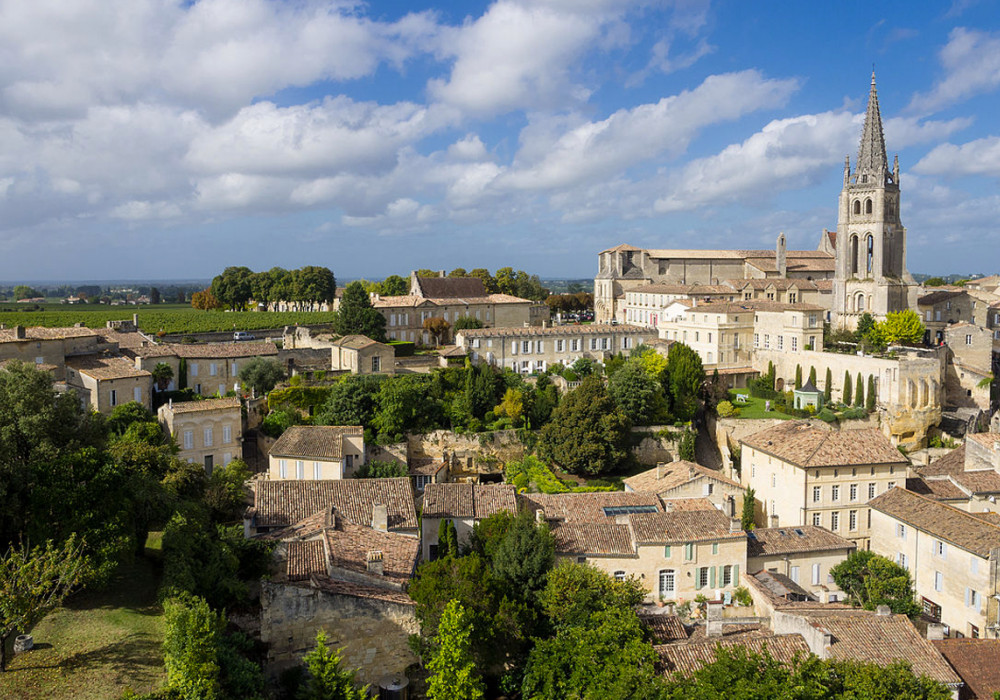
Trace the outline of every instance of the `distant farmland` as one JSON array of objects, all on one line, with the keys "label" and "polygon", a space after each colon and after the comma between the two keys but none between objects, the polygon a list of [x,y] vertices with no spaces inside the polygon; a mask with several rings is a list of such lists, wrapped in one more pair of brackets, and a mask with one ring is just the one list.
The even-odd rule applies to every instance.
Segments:
[{"label": "distant farmland", "polygon": [[150,335],[161,331],[171,334],[276,328],[297,324],[301,325],[331,323],[335,315],[331,312],[252,312],[201,311],[187,305],[171,304],[132,306],[38,304],[38,310],[25,309],[11,302],[0,302],[0,323],[8,327],[17,326],[69,327],[79,323],[91,328],[104,327],[109,320],[129,320],[137,313],[139,328]]}]

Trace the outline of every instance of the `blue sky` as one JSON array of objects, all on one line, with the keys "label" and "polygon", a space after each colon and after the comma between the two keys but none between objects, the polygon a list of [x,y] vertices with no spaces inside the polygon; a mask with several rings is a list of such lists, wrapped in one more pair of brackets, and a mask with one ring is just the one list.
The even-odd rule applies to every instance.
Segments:
[{"label": "blue sky", "polygon": [[770,248],[781,230],[794,248],[815,248],[823,227],[834,229],[844,155],[855,157],[873,63],[890,155],[899,153],[909,268],[916,272],[1000,272],[1000,10],[996,1],[784,3],[598,0],[506,0],[458,3],[225,0],[174,3],[169,0],[0,0],[0,279],[207,278],[229,265],[272,266],[328,265],[340,278],[379,277],[416,268],[512,266],[550,277],[592,276],[598,251],[623,242],[646,247]]}]

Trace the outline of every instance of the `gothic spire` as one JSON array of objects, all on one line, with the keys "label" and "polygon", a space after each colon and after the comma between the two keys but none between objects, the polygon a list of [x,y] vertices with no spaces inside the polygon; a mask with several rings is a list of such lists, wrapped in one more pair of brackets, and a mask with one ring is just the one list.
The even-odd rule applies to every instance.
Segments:
[{"label": "gothic spire", "polygon": [[888,167],[883,132],[876,87],[875,75],[873,70],[869,98],[855,170],[855,183],[868,182],[880,185],[885,183],[891,178]]}]

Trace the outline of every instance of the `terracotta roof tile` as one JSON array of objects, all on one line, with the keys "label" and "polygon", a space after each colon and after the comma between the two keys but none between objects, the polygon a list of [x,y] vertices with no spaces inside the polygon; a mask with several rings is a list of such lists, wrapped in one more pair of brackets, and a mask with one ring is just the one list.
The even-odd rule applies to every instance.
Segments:
[{"label": "terracotta roof tile", "polygon": [[661,500],[655,493],[614,492],[548,494],[522,494],[520,498],[525,507],[532,511],[543,510],[546,519],[552,521],[561,521],[569,524],[603,522],[610,517],[603,508],[639,507],[652,508],[657,512],[663,512]]},{"label": "terracotta roof tile", "polygon": [[954,473],[964,471],[965,467],[966,453],[966,447],[964,444],[925,466],[915,467],[915,470],[922,476],[945,475]]},{"label": "terracotta roof tile", "polygon": [[371,524],[373,505],[382,504],[388,506],[388,525],[391,530],[414,530],[418,527],[410,478],[405,477],[387,479],[359,479],[302,481],[280,480],[258,480],[253,482],[254,504],[247,513],[256,527],[275,528],[286,527],[308,516],[331,506],[351,521],[360,524]]},{"label": "terracotta roof tile", "polygon": [[670,675],[677,673],[685,677],[692,675],[706,665],[713,663],[717,657],[717,649],[738,647],[755,654],[769,653],[774,659],[787,666],[795,662],[797,658],[809,656],[810,650],[803,637],[798,634],[731,639],[719,638],[708,639],[700,643],[658,645],[653,647],[659,656],[663,673]]},{"label": "terracotta roof tile", "polygon": [[331,342],[332,346],[354,349],[362,349],[374,345],[382,344],[364,335],[348,335]]},{"label": "terracotta roof tile", "polygon": [[996,449],[996,445],[1000,445],[1000,433],[988,432],[990,433],[971,433],[966,435],[966,440],[971,440],[975,442],[989,450]]},{"label": "terracotta roof tile", "polygon": [[472,329],[466,329],[456,332],[466,338],[489,338],[515,336],[572,336],[585,335],[643,333],[655,337],[657,332],[652,329],[631,325],[605,324],[587,324],[585,325],[573,325],[555,326],[546,328],[533,326],[527,327],[503,327]]},{"label": "terracotta roof tile", "polygon": [[331,579],[314,577],[309,583],[310,586],[331,594],[348,596],[358,598],[376,600],[411,607],[417,605],[407,594],[390,589]]},{"label": "terracotta roof tile", "polygon": [[807,525],[776,528],[758,528],[748,532],[748,557],[765,556],[806,552],[817,552],[844,549],[855,549],[855,544],[822,527]]},{"label": "terracotta roof tile", "polygon": [[969,495],[955,484],[949,476],[938,476],[934,477],[915,477],[906,479],[906,488],[910,491],[937,500],[968,500]]},{"label": "terracotta roof tile", "polygon": [[66,358],[66,367],[98,380],[108,380],[130,378],[151,377],[151,373],[145,370],[137,369],[132,361],[119,357],[101,357],[90,355]]},{"label": "terracotta roof tile", "polygon": [[870,507],[947,542],[988,559],[991,548],[1000,547],[1000,527],[978,518],[967,512],[954,507],[914,493],[906,489],[896,487],[868,502]]},{"label": "terracotta roof tile", "polygon": [[41,340],[53,340],[93,336],[98,334],[92,329],[76,326],[59,328],[41,327],[24,327],[25,338],[20,339],[16,337],[16,331],[13,327],[0,330],[0,343],[36,341]]},{"label": "terracotta roof tile", "polygon": [[478,520],[503,511],[517,513],[517,501],[515,487],[509,484],[487,485],[448,483],[431,483],[424,486],[423,507],[424,517],[443,518],[471,518]]},{"label": "terracotta roof tile", "polygon": [[624,484],[634,491],[641,491],[661,493],[674,489],[699,479],[705,478],[737,488],[743,489],[739,483],[725,476],[720,472],[686,460],[677,460],[640,473],[625,479]]},{"label": "terracotta roof tile", "polygon": [[428,298],[482,297],[488,295],[481,279],[474,277],[417,277],[413,293]]},{"label": "terracotta roof tile", "polygon": [[1000,691],[1000,640],[988,639],[957,638],[931,641],[934,646],[945,658],[965,683],[961,697],[970,700],[992,700],[995,692]]},{"label": "terracotta roof tile", "polygon": [[319,540],[311,540],[309,541],[295,541],[286,543],[285,575],[288,581],[295,581],[308,580],[311,575],[327,576],[326,556],[323,542]]},{"label": "terracotta roof tile", "polygon": [[168,404],[168,410],[171,410],[174,414],[225,409],[241,409],[241,400],[237,397],[225,397],[223,398],[209,399],[194,401],[175,402],[171,405]]},{"label": "terracotta roof tile", "polygon": [[688,632],[677,614],[647,614],[639,613],[639,620],[651,633],[656,643],[664,644],[688,639]]},{"label": "terracotta roof tile", "polygon": [[262,356],[275,356],[279,353],[273,342],[239,342],[192,344],[178,343],[149,345],[131,349],[135,354],[141,357],[152,358],[174,356],[187,359],[235,359]]},{"label": "terracotta roof tile", "polygon": [[642,544],[664,544],[724,539],[746,539],[746,534],[742,529],[731,530],[732,519],[713,507],[711,510],[688,511],[676,511],[668,513],[644,513],[628,515],[636,542]]},{"label": "terracotta roof tile", "polygon": [[271,447],[269,454],[275,456],[320,458],[338,460],[342,458],[343,441],[346,436],[359,436],[363,434],[363,428],[359,426],[311,426],[298,425],[289,427]]},{"label": "terracotta roof tile", "polygon": [[881,464],[909,464],[906,459],[878,429],[865,429],[838,431],[817,428],[810,421],[788,421],[777,426],[763,430],[743,439],[742,443],[801,468],[828,466],[843,466]]},{"label": "terracotta roof tile", "polygon": [[[324,532],[331,567],[369,576],[376,581],[382,579],[403,587],[412,578],[420,553],[420,538],[389,532],[382,532],[366,526],[356,525],[341,518],[337,518],[336,528],[327,528]],[[368,556],[374,552],[381,553],[383,565],[383,573],[381,577],[368,571]]]},{"label": "terracotta roof tile", "polygon": [[557,552],[567,554],[604,556],[637,556],[628,525],[618,524],[611,520],[607,522],[564,524],[556,525],[552,530]]}]

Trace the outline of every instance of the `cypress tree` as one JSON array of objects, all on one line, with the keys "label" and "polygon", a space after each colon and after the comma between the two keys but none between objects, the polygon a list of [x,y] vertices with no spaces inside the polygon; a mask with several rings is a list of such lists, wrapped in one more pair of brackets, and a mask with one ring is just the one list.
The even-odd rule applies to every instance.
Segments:
[{"label": "cypress tree", "polygon": [[438,531],[438,543],[437,558],[442,559],[446,558],[452,554],[450,551],[449,520],[444,519],[440,521]]},{"label": "cypress tree", "polygon": [[809,375],[809,381],[815,388],[817,385],[817,375],[816,368],[811,365]]},{"label": "cypress tree", "polygon": [[826,372],[824,394],[825,402],[828,403],[832,400],[832,370],[828,367]]},{"label": "cypress tree", "polygon": [[847,406],[851,406],[852,394],[852,382],[849,370],[846,370],[844,377],[843,392],[842,403]]},{"label": "cypress tree", "polygon": [[862,374],[859,372],[856,379],[854,402],[854,406],[859,407],[864,406],[864,386]]},{"label": "cypress tree", "polygon": [[868,387],[865,406],[869,412],[873,411],[875,407],[876,395],[876,387],[874,375],[869,375],[868,380]]},{"label": "cypress tree", "polygon": [[457,530],[453,520],[447,520],[447,534],[448,548],[450,556],[458,556],[459,552],[458,553]]},{"label": "cypress tree", "polygon": [[795,389],[800,389],[802,386],[802,370],[801,365],[797,365],[795,373]]}]

